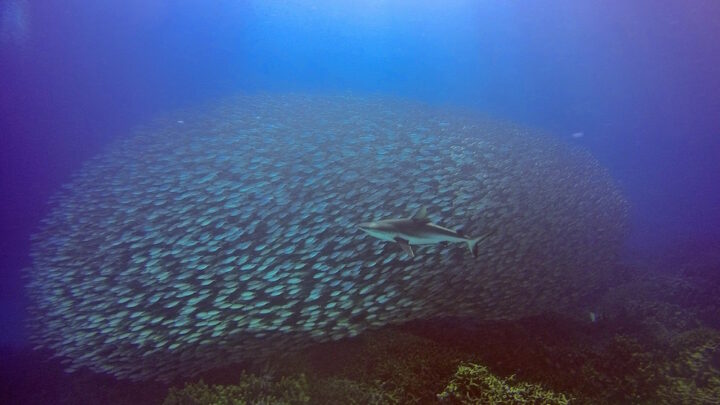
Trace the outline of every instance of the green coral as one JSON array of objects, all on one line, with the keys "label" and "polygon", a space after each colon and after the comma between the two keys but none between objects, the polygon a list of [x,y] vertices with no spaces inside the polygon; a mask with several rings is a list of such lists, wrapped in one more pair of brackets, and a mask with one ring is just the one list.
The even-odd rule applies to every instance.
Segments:
[{"label": "green coral", "polygon": [[583,323],[553,316],[545,315],[518,321],[488,322],[475,324],[459,331],[451,329],[452,325],[444,325],[436,330],[424,323],[422,330],[440,339],[453,335],[454,347],[461,347],[468,355],[467,359],[490,367],[494,372],[503,377],[514,374],[521,380],[537,382],[558,392],[565,392],[576,398],[575,402],[601,404],[636,403],[649,400],[654,397],[657,387],[664,383],[662,368],[667,358],[664,347],[648,340],[646,335],[634,336],[627,331],[624,324],[615,324],[606,320],[596,323]]},{"label": "green coral", "polygon": [[381,405],[400,403],[380,387],[346,379],[336,378],[309,379],[303,374],[288,376],[275,380],[268,376],[243,373],[240,379],[236,384],[224,385],[209,385],[202,381],[187,384],[182,388],[171,388],[163,404],[168,405],[241,405],[250,404],[283,405],[316,404]]},{"label": "green coral", "polygon": [[308,404],[310,400],[308,393],[309,385],[304,375],[292,377],[284,377],[275,382],[269,378],[243,373],[238,383],[233,385],[208,385],[202,381],[186,384],[183,389],[171,388],[163,404],[168,405],[237,405],[256,404],[289,405]]},{"label": "green coral", "polygon": [[666,403],[681,404],[716,404],[720,399],[720,334],[715,330],[704,328],[699,328],[685,333],[678,338],[674,345],[676,349],[674,358],[665,366],[663,371],[670,377],[668,383],[658,390],[658,398]]},{"label": "green coral", "polygon": [[572,399],[564,394],[551,391],[539,385],[516,381],[514,376],[503,379],[492,374],[486,367],[471,363],[461,363],[457,369],[456,373],[442,392],[436,396],[442,400],[450,401],[454,403],[473,404],[510,404],[565,405]]},{"label": "green coral", "polygon": [[303,374],[273,380],[272,378],[243,373],[236,385],[209,385],[202,381],[186,384],[184,388],[171,388],[163,405],[240,405],[251,404],[284,405],[309,404],[390,405],[412,402],[427,403],[436,398],[460,403],[523,404],[568,404],[569,397],[549,391],[538,385],[515,381],[514,376],[505,379],[494,376],[483,366],[470,363],[461,363],[441,394],[429,396],[416,397],[403,386],[398,386],[388,392],[380,382],[370,384],[343,378],[327,378],[309,379]]}]

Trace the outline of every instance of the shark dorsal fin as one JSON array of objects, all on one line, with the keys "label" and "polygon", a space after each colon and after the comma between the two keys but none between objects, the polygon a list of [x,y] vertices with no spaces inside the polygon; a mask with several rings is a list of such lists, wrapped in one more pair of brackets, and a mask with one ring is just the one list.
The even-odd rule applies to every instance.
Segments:
[{"label": "shark dorsal fin", "polygon": [[421,206],[415,213],[411,218],[412,219],[416,221],[423,222],[429,222],[429,219],[427,215],[427,209],[425,206]]}]

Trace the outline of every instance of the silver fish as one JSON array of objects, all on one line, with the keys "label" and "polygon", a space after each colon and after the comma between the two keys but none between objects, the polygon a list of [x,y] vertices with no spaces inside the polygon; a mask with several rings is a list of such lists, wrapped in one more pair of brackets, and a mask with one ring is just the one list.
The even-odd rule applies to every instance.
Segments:
[{"label": "silver fish", "polygon": [[[613,262],[624,233],[626,203],[609,176],[589,154],[515,125],[383,97],[276,95],[233,96],[202,108],[167,114],[93,158],[50,200],[51,209],[32,239],[32,267],[27,270],[31,342],[64,358],[70,371],[86,367],[121,378],[171,380],[237,362],[261,359],[278,351],[301,349],[315,342],[355,336],[370,328],[428,317],[475,316],[487,319],[511,319],[551,311],[574,314],[588,298],[613,279]],[[384,243],[365,236],[355,228],[371,211],[383,219],[411,204],[430,206],[447,224],[462,222],[471,238],[423,219],[426,214],[392,223],[392,232],[365,224],[365,229],[384,239],[412,246],[427,244],[412,261],[402,252],[384,252]],[[465,243],[484,260],[466,260],[465,252],[438,241]]]}]

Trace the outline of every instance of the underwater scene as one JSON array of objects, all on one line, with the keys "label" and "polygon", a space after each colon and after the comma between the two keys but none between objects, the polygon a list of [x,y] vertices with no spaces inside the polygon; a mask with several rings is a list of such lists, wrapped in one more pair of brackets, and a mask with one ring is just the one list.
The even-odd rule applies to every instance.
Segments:
[{"label": "underwater scene", "polygon": [[720,1],[611,1],[605,2],[448,0],[268,1],[57,1],[1,0],[0,13],[0,404],[720,404],[720,40]]}]

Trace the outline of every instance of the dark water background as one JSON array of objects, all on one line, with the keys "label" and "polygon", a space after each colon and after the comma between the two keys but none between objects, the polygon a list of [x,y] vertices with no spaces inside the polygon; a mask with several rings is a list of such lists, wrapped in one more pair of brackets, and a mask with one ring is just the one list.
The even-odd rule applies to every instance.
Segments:
[{"label": "dark water background", "polygon": [[21,269],[29,264],[29,236],[47,211],[46,199],[86,160],[107,144],[163,111],[245,91],[384,93],[433,103],[465,106],[541,129],[586,147],[607,167],[632,205],[627,254],[666,263],[697,250],[720,249],[720,40],[720,3],[713,1],[608,1],[604,2],[534,1],[514,2],[428,1],[288,2],[258,1],[64,1],[48,2],[0,1],[0,345],[24,345],[24,299]]}]

